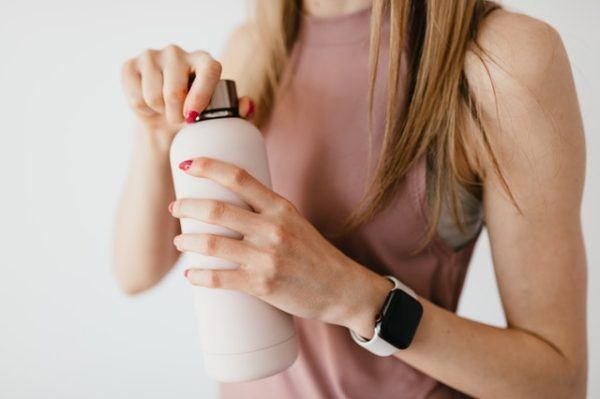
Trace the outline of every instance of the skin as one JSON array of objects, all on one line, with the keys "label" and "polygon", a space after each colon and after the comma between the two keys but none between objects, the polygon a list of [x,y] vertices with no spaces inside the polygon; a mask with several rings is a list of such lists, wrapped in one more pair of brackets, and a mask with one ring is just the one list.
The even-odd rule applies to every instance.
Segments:
[{"label": "skin", "polygon": [[[136,119],[135,137],[132,158],[127,179],[117,210],[114,246],[114,271],[123,291],[129,294],[139,293],[157,284],[176,262],[180,254],[173,245],[172,238],[180,232],[179,221],[172,218],[165,210],[168,204],[175,198],[168,156],[170,144],[175,134],[183,125],[185,116],[192,110],[201,111],[208,103],[216,84],[221,77],[222,67],[211,55],[203,51],[186,52],[175,44],[160,50],[149,49],[124,63],[122,69],[122,86]],[[250,98],[244,97],[240,99],[240,115],[247,117],[252,107]],[[193,72],[197,77],[188,91],[188,75]]]},{"label": "skin", "polygon": [[[476,397],[585,397],[587,366],[586,327],[586,263],[580,221],[580,208],[584,177],[585,149],[582,124],[568,59],[558,33],[545,23],[517,14],[497,10],[483,23],[479,43],[493,59],[480,60],[470,51],[465,64],[466,75],[481,106],[487,130],[519,208],[514,206],[485,156],[472,125],[466,135],[482,181],[485,221],[490,237],[494,266],[508,327],[497,328],[462,318],[420,297],[425,313],[411,347],[396,354],[397,358],[452,387]],[[124,68],[124,85],[138,117],[137,148],[119,210],[115,248],[115,272],[125,292],[138,293],[155,284],[171,269],[179,251],[193,251],[241,263],[239,270],[189,270],[185,276],[193,285],[246,291],[291,314],[351,328],[368,339],[373,335],[373,321],[392,283],[342,253],[325,239],[299,212],[292,203],[261,184],[243,169],[211,158],[195,158],[185,173],[212,180],[235,192],[252,207],[250,211],[220,201],[183,198],[168,205],[173,198],[166,154],[170,140],[188,111],[203,109],[219,75],[214,61],[204,53],[193,55],[181,51],[180,58],[166,58],[170,48],[133,59]],[[223,75],[236,79],[244,79],[236,65],[252,49],[245,27],[235,32],[223,58]],[[242,233],[242,240],[207,234],[180,234],[176,223],[181,216],[223,226]],[[368,1],[305,1],[306,12],[323,16],[342,14],[364,8]],[[182,73],[191,69],[200,74],[211,71],[196,88],[182,90],[184,78],[168,77],[170,73]],[[164,76],[162,90],[156,71],[143,67],[151,57]],[[179,82],[178,91],[165,87],[168,82]],[[157,100],[160,92],[168,94],[161,102]],[[176,101],[168,95],[180,93]]]}]

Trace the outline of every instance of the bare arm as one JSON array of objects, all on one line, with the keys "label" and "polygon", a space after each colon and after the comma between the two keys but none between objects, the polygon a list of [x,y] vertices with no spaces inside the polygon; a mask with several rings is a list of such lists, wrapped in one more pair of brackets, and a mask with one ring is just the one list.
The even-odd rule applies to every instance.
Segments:
[{"label": "bare arm", "polygon": [[[518,212],[501,187],[489,161],[482,157],[485,217],[492,245],[494,265],[508,324],[507,328],[496,328],[462,318],[423,299],[424,316],[411,347],[396,354],[398,358],[438,380],[475,397],[519,398],[546,397],[582,398],[586,390],[586,264],[580,222],[580,209],[585,163],[583,131],[568,59],[557,33],[540,21],[498,10],[490,16],[481,32],[481,45],[493,56],[496,63],[485,61],[496,88],[490,86],[485,67],[472,56],[467,60],[466,71],[471,86],[482,106],[484,120],[504,173],[522,212]],[[230,189],[252,206],[252,213],[226,203],[188,199],[174,203],[173,214],[176,218],[187,217],[237,230],[244,235],[243,241],[221,236],[181,234],[175,241],[181,249],[224,258],[246,266],[235,270],[193,269],[186,276],[192,284],[208,287],[243,290],[291,314],[349,327],[368,339],[372,335],[375,317],[390,287],[389,281],[347,257],[321,235],[290,202],[263,185],[242,169],[218,160],[197,157],[186,173],[194,176],[208,178]]]},{"label": "bare arm", "polygon": [[508,324],[507,328],[496,328],[465,319],[424,300],[424,318],[412,347],[396,356],[446,384],[477,397],[522,398],[584,398],[586,389],[586,263],[580,221],[580,207],[584,176],[585,155],[583,130],[568,59],[558,34],[545,24],[530,18],[499,11],[490,20],[482,32],[481,43],[496,62],[486,62],[494,84],[496,99],[483,65],[472,56],[467,63],[467,76],[482,105],[488,128],[505,174],[522,212],[517,211],[502,188],[489,164],[485,162],[484,205],[496,274]]},{"label": "bare arm", "polygon": [[[177,261],[179,253],[173,244],[173,238],[180,233],[179,221],[171,217],[168,211],[168,204],[175,199],[169,163],[169,146],[174,135],[180,128],[188,112],[193,110],[199,112],[205,107],[221,74],[221,64],[202,51],[188,53],[174,45],[161,50],[148,50],[125,63],[123,70],[123,87],[137,118],[134,147],[128,175],[117,210],[114,239],[114,270],[118,281],[124,292],[132,294],[146,290],[158,283]],[[224,53],[224,77],[239,78],[239,54],[243,54],[245,32],[238,28],[231,37]],[[245,98],[240,105],[240,114],[245,115],[249,109],[249,102]],[[188,77],[194,71],[196,79],[188,93]]]},{"label": "bare arm", "polygon": [[[178,223],[171,218],[167,209],[168,205],[174,198],[168,158],[168,131],[148,131],[146,127],[139,123],[135,133],[134,147],[128,175],[117,210],[114,243],[114,270],[119,283],[124,292],[131,294],[140,292],[156,284],[171,268],[178,258],[178,253],[172,244],[172,238],[179,233]],[[152,135],[165,135],[164,143],[158,144],[152,139]]]}]

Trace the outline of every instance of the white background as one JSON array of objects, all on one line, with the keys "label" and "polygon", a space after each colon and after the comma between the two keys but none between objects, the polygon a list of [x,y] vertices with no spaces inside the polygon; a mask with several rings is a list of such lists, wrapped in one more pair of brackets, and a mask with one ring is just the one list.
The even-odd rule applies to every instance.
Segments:
[{"label": "white background", "polygon": [[[110,245],[114,208],[126,170],[131,147],[131,117],[120,91],[119,72],[122,61],[146,48],[176,43],[187,49],[203,48],[218,56],[229,31],[243,20],[248,9],[242,0],[212,1],[191,0],[135,1],[31,1],[1,0],[0,11],[0,245],[0,398],[207,398],[214,396],[215,389],[202,370],[190,292],[178,269],[158,287],[132,299],[120,293],[110,272]],[[600,143],[597,132],[600,126],[600,31],[595,24],[600,14],[600,3],[594,0],[511,0],[504,4],[518,6],[520,10],[547,21],[560,31],[571,57],[587,132],[588,172],[583,211],[589,266],[589,316],[590,362],[589,397],[600,397],[600,274],[597,267],[600,260],[598,210],[600,199]],[[461,304],[460,314],[502,326],[503,320],[489,256],[487,237],[483,237],[475,255]]]}]

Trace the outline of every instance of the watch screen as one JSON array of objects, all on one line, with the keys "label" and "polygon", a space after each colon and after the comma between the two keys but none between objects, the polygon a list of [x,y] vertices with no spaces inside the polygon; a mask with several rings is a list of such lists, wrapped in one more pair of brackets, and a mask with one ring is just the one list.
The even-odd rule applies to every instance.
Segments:
[{"label": "watch screen", "polygon": [[386,341],[400,349],[406,349],[410,344],[418,326],[423,312],[421,304],[414,298],[400,289],[396,289],[392,293],[387,305],[383,312],[380,331],[380,336]]}]

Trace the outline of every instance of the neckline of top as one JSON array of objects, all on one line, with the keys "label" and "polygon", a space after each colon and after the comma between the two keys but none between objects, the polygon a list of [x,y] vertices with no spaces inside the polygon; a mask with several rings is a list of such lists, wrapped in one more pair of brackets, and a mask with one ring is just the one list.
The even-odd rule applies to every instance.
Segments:
[{"label": "neckline of top", "polygon": [[310,15],[306,13],[302,13],[300,17],[298,36],[298,41],[304,44],[314,46],[325,45],[323,46],[340,45],[368,41],[370,30],[371,6],[363,9],[346,14],[325,17]]}]

